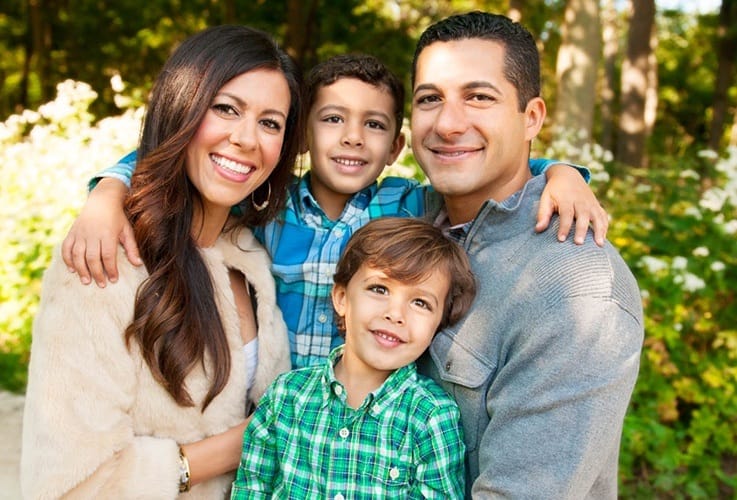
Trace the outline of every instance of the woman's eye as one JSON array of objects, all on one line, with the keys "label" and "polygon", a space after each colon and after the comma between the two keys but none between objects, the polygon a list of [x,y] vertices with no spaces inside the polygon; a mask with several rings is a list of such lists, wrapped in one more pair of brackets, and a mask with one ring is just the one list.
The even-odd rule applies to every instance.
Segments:
[{"label": "woman's eye", "polygon": [[273,130],[276,131],[281,131],[282,127],[281,123],[275,120],[269,119],[263,119],[265,120],[261,120],[261,124],[268,128]]},{"label": "woman's eye", "polygon": [[329,123],[340,123],[342,122],[342,118],[340,116],[334,115],[323,117],[321,121]]},{"label": "woman's eye", "polygon": [[233,105],[222,103],[218,103],[220,104],[215,104],[211,107],[219,114],[224,115],[228,115],[232,116],[239,115],[237,110]]}]

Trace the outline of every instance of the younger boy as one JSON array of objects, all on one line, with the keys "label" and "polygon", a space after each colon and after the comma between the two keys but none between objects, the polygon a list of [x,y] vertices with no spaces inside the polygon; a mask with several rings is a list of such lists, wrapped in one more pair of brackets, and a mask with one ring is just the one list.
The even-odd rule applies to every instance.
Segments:
[{"label": "younger boy", "polygon": [[333,350],[325,363],[280,375],[266,392],[244,434],[242,458],[233,486],[231,499],[258,498],[463,498],[464,489],[464,448],[458,410],[453,400],[432,380],[417,374],[414,362],[430,344],[435,332],[456,322],[467,311],[475,295],[475,282],[465,252],[428,222],[406,218],[383,218],[369,222],[352,236],[338,264],[331,295],[340,328],[345,334],[345,344]]},{"label": "younger boy", "polygon": [[[255,235],[264,245],[272,258],[272,269],[276,282],[278,303],[287,325],[294,369],[323,362],[333,348],[343,343],[334,322],[330,294],[335,266],[351,234],[371,220],[384,216],[424,216],[426,200],[433,199],[429,188],[409,179],[387,177],[378,184],[377,179],[385,167],[395,161],[406,141],[401,131],[403,119],[404,88],[401,81],[376,58],[368,55],[339,55],[319,64],[310,72],[306,81],[307,137],[311,163],[310,171],[290,185],[285,208],[277,220],[254,230]],[[64,260],[85,278],[90,270],[100,286],[104,286],[104,277],[98,251],[104,254],[115,249],[120,234],[128,239],[126,249],[130,258],[135,259],[136,251],[131,249],[132,235],[124,229],[126,224],[122,209],[122,199],[125,193],[122,183],[104,188],[116,190],[119,202],[111,207],[108,195],[99,188],[92,191],[89,201],[63,245]],[[549,196],[552,200],[569,200],[579,207],[595,199],[589,190],[576,192],[569,190],[561,194],[560,187],[586,186],[574,169],[562,168],[576,175],[558,186],[558,192]],[[101,174],[127,182],[135,164],[135,154],[130,154],[117,165]],[[554,162],[547,160],[530,160],[530,169],[538,175]],[[114,280],[115,267],[114,257],[109,257],[103,265]],[[577,213],[577,227],[584,220],[588,228],[589,214]],[[264,200],[247,200],[246,209],[262,204]],[[570,228],[571,213],[567,227],[561,213],[561,228]],[[602,242],[606,225],[600,226]],[[77,245],[75,239],[91,244]],[[100,196],[107,199],[93,201]],[[565,173],[552,175],[565,177]]]}]

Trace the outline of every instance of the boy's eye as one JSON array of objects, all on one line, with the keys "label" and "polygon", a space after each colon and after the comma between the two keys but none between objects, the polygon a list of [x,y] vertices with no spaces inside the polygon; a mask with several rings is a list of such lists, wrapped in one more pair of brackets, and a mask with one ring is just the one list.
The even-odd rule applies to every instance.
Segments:
[{"label": "boy's eye", "polygon": [[323,123],[324,122],[331,123],[340,123],[343,121],[342,117],[335,115],[332,115],[322,118]]},{"label": "boy's eye", "polygon": [[429,302],[423,299],[413,299],[413,303],[418,306],[429,311],[432,311],[432,307]]},{"label": "boy's eye", "polygon": [[217,113],[221,115],[228,116],[238,116],[238,110],[233,106],[229,104],[223,103],[217,103],[212,105],[212,109]]},{"label": "boy's eye", "polygon": [[387,288],[381,285],[369,285],[368,290],[374,293],[384,295],[388,293],[388,292]]},{"label": "boy's eye", "polygon": [[383,130],[387,130],[387,126],[383,123],[379,121],[373,120],[368,120],[366,124],[367,127],[373,129]]}]

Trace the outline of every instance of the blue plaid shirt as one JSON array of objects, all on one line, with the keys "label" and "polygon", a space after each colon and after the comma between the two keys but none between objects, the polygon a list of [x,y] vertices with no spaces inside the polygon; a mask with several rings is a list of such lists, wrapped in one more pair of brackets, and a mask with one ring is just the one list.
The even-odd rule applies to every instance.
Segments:
[{"label": "blue plaid shirt", "polygon": [[[375,183],[352,196],[337,221],[329,219],[311,194],[309,187],[310,172],[290,184],[286,207],[282,214],[264,227],[254,228],[254,233],[272,257],[272,272],[276,280],[277,303],[283,314],[288,330],[293,369],[309,366],[324,362],[333,348],[344,342],[338,334],[330,295],[334,272],[341,254],[353,232],[375,218],[386,216],[424,216],[426,196],[435,196],[431,187],[406,178],[389,177]],[[90,189],[102,177],[113,177],[130,185],[130,178],[135,167],[136,155],[135,151],[122,158],[117,164],[102,171],[90,181]],[[557,160],[531,159],[530,168],[533,175],[541,174]],[[582,167],[576,167],[587,181],[589,171]]]},{"label": "blue plaid shirt", "polygon": [[276,220],[253,230],[257,238],[262,243],[272,257],[272,273],[276,281],[277,301],[287,325],[294,369],[324,362],[333,348],[343,343],[343,339],[338,335],[330,293],[333,285],[333,276],[339,259],[352,233],[373,219],[385,216],[397,216],[416,217],[424,214],[424,196],[428,186],[421,186],[415,181],[403,178],[389,177],[362,190],[351,197],[338,219],[332,220],[326,216],[309,189],[311,175],[309,172],[290,186],[285,210]]}]

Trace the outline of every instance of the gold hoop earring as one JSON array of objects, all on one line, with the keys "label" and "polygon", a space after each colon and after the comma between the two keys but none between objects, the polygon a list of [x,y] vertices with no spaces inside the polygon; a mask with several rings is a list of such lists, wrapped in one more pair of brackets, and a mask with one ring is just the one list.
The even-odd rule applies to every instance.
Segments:
[{"label": "gold hoop earring", "polygon": [[251,201],[253,206],[256,211],[262,211],[268,207],[271,191],[270,181],[267,181],[268,193],[266,199],[260,204],[255,203],[255,190],[251,197]]}]

